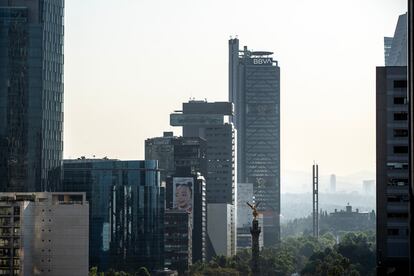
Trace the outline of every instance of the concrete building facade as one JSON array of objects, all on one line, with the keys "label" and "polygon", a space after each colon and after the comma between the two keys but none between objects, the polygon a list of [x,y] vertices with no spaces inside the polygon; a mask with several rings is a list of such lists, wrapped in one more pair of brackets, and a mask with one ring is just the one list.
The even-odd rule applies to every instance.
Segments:
[{"label": "concrete building facade", "polygon": [[0,275],[20,275],[24,276],[39,275],[63,276],[82,275],[87,275],[89,270],[88,255],[88,226],[89,206],[83,193],[0,193]]},{"label": "concrete building facade", "polygon": [[207,228],[208,234],[210,238],[215,255],[232,256],[236,254],[236,246],[233,235],[233,225],[230,223],[235,220],[235,212],[234,205],[223,203],[209,203],[207,206],[207,217],[208,223]]}]

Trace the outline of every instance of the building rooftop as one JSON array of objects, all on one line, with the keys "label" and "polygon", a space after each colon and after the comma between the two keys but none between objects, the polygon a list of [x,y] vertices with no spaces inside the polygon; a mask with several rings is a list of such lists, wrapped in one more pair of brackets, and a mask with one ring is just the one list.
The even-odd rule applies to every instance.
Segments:
[{"label": "building rooftop", "polygon": [[86,194],[83,192],[36,192],[32,193],[28,192],[24,193],[16,192],[12,192],[8,193],[0,193],[0,202],[44,202],[48,201],[55,205],[66,204],[89,204],[86,200]]}]

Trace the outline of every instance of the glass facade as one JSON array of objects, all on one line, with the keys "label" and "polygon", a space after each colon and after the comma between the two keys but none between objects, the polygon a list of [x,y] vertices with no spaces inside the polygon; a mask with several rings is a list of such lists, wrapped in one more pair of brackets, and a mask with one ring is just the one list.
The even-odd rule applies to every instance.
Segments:
[{"label": "glass facade", "polygon": [[243,50],[239,50],[239,39],[230,39],[229,44],[229,98],[235,107],[235,116],[231,119],[235,124],[237,131],[237,175],[238,183],[253,183],[255,200],[261,203],[260,207],[263,219],[264,246],[274,246],[280,239],[280,120],[280,69],[277,62],[272,59],[273,52],[255,52],[248,50],[246,45]]},{"label": "glass facade", "polygon": [[61,168],[63,145],[63,66],[64,0],[34,0],[10,1],[0,0],[0,148],[0,191],[52,191],[58,188],[61,178]]},{"label": "glass facade", "polygon": [[122,270],[136,269],[138,264],[144,265],[149,268],[163,268],[162,254],[163,250],[163,229],[164,191],[159,184],[159,174],[157,161],[123,161],[107,159],[77,159],[75,160],[64,160],[64,176],[63,187],[65,191],[86,192],[86,198],[89,202],[90,208],[89,253],[90,267],[97,266],[100,271],[105,271],[112,267]]}]

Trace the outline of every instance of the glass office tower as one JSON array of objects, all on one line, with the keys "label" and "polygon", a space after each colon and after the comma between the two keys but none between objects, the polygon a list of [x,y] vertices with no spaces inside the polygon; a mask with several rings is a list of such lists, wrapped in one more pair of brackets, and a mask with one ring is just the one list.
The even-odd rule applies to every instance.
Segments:
[{"label": "glass office tower", "polygon": [[232,119],[237,131],[237,183],[254,183],[254,195],[257,202],[261,202],[259,208],[263,216],[264,246],[273,246],[279,241],[280,235],[280,114],[280,70],[277,61],[273,60],[273,52],[257,51],[251,51],[245,46],[243,50],[239,50],[239,39],[230,39],[229,44],[229,100],[234,104],[235,114]]},{"label": "glass office tower", "polygon": [[100,271],[105,271],[111,268],[128,271],[136,269],[135,265],[145,266],[150,269],[160,269],[164,267],[163,250],[164,243],[163,239],[164,207],[164,188],[160,187],[158,161],[122,161],[114,159],[89,159],[81,158],[72,160],[64,160],[64,176],[63,187],[65,191],[85,192],[90,207],[89,252],[90,266],[97,266]]},{"label": "glass office tower", "polygon": [[56,189],[60,182],[63,142],[63,70],[64,0],[0,0],[0,151],[0,191],[52,191]]}]

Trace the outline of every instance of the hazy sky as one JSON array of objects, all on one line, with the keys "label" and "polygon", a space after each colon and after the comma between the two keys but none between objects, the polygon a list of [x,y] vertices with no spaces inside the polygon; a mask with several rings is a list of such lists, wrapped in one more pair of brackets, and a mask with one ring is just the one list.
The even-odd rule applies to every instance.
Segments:
[{"label": "hazy sky", "polygon": [[241,46],[246,45],[251,49],[273,51],[281,69],[281,170],[310,171],[313,160],[319,161],[321,174],[347,174],[360,171],[375,171],[375,66],[383,66],[383,36],[392,36],[399,16],[406,11],[406,0],[272,0],[266,1],[200,0],[67,0],[65,11],[65,92],[64,158],[74,158],[82,155],[126,159],[144,159],[144,140],[149,137],[161,136],[163,131],[173,130],[180,135],[180,129],[169,127],[169,113],[181,109],[181,103],[192,97],[214,101],[228,101],[228,38],[238,34]]}]

